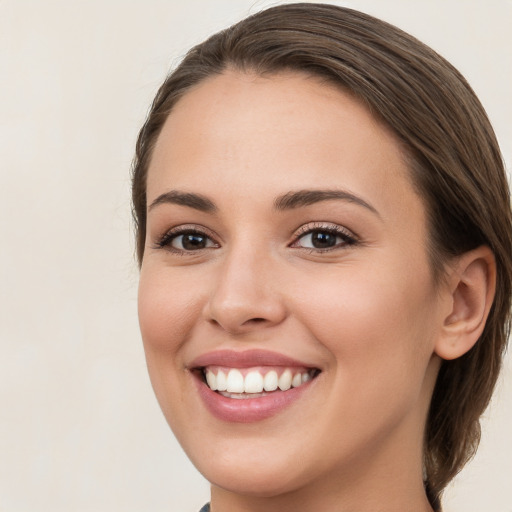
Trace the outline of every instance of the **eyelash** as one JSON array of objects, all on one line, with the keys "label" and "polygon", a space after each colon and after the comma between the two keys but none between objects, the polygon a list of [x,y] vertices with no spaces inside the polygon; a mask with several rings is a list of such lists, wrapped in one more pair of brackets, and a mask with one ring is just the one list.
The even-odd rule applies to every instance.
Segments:
[{"label": "eyelash", "polygon": [[[294,234],[294,240],[289,247],[305,250],[314,254],[323,253],[342,249],[348,246],[354,246],[360,242],[353,233],[339,225],[327,223],[319,223],[315,222],[304,225]],[[180,255],[190,255],[207,249],[218,248],[219,244],[215,240],[214,234],[202,226],[190,225],[184,225],[172,229],[165,233],[156,244],[156,249],[165,249],[173,253]],[[313,233],[325,233],[339,237],[342,241],[331,247],[324,248],[306,247],[301,247],[298,243],[302,238]],[[179,237],[186,235],[195,235],[199,237],[204,237],[214,244],[209,247],[205,247],[194,250],[179,249],[172,246],[173,241]]]},{"label": "eyelash", "polygon": [[173,241],[182,236],[191,235],[195,235],[199,237],[203,237],[214,243],[214,246],[218,247],[219,245],[214,239],[213,233],[201,226],[191,225],[182,225],[184,226],[179,226],[168,231],[164,234],[156,244],[156,248],[165,249],[173,253],[180,255],[189,255],[195,252],[198,252],[205,249],[209,249],[213,247],[207,247],[194,250],[179,249],[172,246]]},{"label": "eyelash", "polygon": [[338,237],[343,241],[331,247],[325,248],[317,248],[297,247],[315,254],[344,249],[348,246],[353,246],[359,243],[359,241],[353,233],[344,227],[335,224],[316,222],[303,225],[294,236],[295,240],[289,247],[296,247],[299,240],[307,235],[315,233],[326,233]]}]

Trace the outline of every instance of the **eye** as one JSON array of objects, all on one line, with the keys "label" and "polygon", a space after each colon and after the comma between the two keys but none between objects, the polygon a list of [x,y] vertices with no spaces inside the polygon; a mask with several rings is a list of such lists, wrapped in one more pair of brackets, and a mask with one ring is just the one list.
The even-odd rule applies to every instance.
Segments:
[{"label": "eye", "polygon": [[303,248],[321,252],[356,244],[357,240],[349,231],[339,226],[331,225],[327,227],[323,226],[316,227],[309,225],[302,228],[297,236],[296,241],[290,246],[294,247]]},{"label": "eye", "polygon": [[303,235],[300,239],[300,246],[308,248],[325,249],[333,247],[340,242],[340,237],[333,233],[325,231],[316,231]]},{"label": "eye", "polygon": [[157,245],[161,248],[166,248],[171,251],[179,253],[193,252],[211,248],[215,248],[220,246],[209,235],[197,229],[183,228],[175,228],[164,235]]},{"label": "eye", "polygon": [[195,232],[190,232],[175,236],[171,241],[170,245],[174,248],[180,250],[192,251],[206,248],[215,246],[214,242],[205,235],[201,233]]}]

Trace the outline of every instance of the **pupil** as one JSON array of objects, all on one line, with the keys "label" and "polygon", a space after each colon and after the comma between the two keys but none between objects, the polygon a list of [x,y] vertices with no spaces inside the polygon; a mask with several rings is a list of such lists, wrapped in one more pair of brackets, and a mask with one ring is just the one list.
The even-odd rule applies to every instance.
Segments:
[{"label": "pupil", "polygon": [[182,242],[184,249],[189,250],[200,249],[205,248],[206,244],[206,237],[202,235],[198,234],[188,234],[183,236]]},{"label": "pupil", "polygon": [[326,232],[316,232],[312,234],[312,243],[315,248],[324,248],[333,247],[336,243],[336,235]]}]

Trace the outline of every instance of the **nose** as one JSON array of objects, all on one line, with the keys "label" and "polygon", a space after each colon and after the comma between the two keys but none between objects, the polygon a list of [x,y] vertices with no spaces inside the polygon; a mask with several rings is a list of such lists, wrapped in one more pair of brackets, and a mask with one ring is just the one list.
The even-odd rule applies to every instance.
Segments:
[{"label": "nose", "polygon": [[270,256],[249,250],[234,251],[225,256],[219,263],[218,271],[212,283],[212,291],[204,309],[206,320],[232,334],[241,334],[278,325],[284,320],[287,314],[282,294],[280,293],[276,269]]}]

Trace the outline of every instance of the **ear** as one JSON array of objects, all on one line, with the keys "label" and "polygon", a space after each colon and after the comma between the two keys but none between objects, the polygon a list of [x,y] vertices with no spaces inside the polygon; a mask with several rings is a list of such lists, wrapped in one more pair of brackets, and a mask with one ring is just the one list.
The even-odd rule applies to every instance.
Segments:
[{"label": "ear", "polygon": [[448,281],[449,291],[451,295],[451,309],[444,319],[441,335],[436,341],[435,353],[443,359],[448,360],[455,359],[463,355],[475,345],[482,333],[494,298],[496,282],[496,264],[494,256],[489,247],[482,246],[458,257],[449,271]]}]

